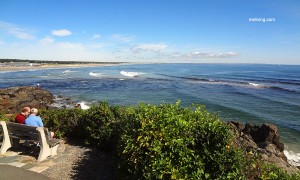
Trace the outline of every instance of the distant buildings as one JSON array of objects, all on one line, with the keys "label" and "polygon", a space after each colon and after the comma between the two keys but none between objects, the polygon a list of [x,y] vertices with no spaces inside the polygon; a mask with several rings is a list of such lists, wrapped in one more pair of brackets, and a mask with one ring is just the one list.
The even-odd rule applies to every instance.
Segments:
[{"label": "distant buildings", "polygon": [[38,63],[22,62],[2,62],[4,63],[0,63],[0,67],[11,67],[9,68],[18,67],[25,67],[40,66],[44,64],[42,63]]}]

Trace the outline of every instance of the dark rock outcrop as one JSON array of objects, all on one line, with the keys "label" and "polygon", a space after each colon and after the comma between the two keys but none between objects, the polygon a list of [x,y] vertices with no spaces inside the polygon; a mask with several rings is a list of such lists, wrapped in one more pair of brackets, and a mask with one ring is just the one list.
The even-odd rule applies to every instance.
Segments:
[{"label": "dark rock outcrop", "polygon": [[271,124],[264,124],[261,126],[253,126],[247,123],[246,122],[245,128],[241,131],[244,133],[251,136],[254,141],[254,142],[258,144],[260,148],[264,148],[270,143],[274,144],[279,151],[282,152],[283,152],[284,148],[284,144],[281,142],[280,137],[278,133],[278,129],[275,125]]},{"label": "dark rock outcrop", "polygon": [[275,125],[271,124],[264,124],[260,126],[248,124],[245,125],[241,123],[232,121],[227,123],[232,127],[232,129],[237,140],[237,145],[248,152],[252,151],[257,152],[261,154],[263,159],[266,161],[284,169],[289,173],[294,173],[299,171],[297,167],[293,166],[288,163],[287,158],[284,153],[284,145],[281,141],[278,131],[278,129]]},{"label": "dark rock outcrop", "polygon": [[22,108],[26,106],[33,107],[40,109],[47,109],[50,104],[53,103],[53,96],[49,91],[35,87],[13,87],[5,89],[0,89],[0,112],[11,114],[20,112]]}]

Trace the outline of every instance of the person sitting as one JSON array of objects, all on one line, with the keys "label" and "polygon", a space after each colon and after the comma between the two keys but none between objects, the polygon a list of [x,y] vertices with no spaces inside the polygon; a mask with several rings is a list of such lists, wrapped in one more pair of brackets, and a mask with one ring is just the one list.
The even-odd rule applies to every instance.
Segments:
[{"label": "person sitting", "polygon": [[[42,127],[44,126],[42,121],[41,117],[36,114],[38,114],[38,110],[36,108],[32,108],[30,112],[31,112],[31,113],[27,119],[25,120],[25,124],[31,126]],[[50,131],[50,138],[53,138],[54,134],[54,133]],[[47,133],[49,133],[48,131]]]},{"label": "person sitting", "polygon": [[22,112],[18,114],[17,115],[15,118],[15,122],[17,123],[24,124],[27,116],[29,115],[30,111],[30,107],[24,107],[22,110]]}]

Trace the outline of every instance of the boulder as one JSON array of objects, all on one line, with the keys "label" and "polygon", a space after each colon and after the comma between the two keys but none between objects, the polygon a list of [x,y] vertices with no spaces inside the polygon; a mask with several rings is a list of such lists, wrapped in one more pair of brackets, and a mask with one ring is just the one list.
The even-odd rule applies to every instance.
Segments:
[{"label": "boulder", "polygon": [[0,89],[0,112],[8,114],[12,114],[20,112],[22,108],[26,106],[33,107],[40,109],[47,109],[50,104],[53,103],[53,95],[49,91],[35,87],[10,87],[12,88]]},{"label": "boulder", "polygon": [[299,172],[296,167],[293,166],[288,163],[287,158],[284,153],[284,145],[281,141],[279,134],[278,129],[275,125],[271,124],[264,124],[260,126],[254,125],[247,123],[244,125],[241,123],[232,121],[227,124],[230,125],[237,141],[236,142],[237,146],[243,149],[248,152],[253,151],[257,152],[261,154],[263,159],[269,163],[275,164],[275,165],[284,169],[289,173]]}]

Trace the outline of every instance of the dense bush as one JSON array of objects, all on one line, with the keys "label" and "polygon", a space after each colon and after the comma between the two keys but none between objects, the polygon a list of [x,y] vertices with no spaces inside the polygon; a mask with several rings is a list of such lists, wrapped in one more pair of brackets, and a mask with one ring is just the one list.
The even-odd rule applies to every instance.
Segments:
[{"label": "dense bush", "polygon": [[103,150],[111,150],[116,148],[120,135],[120,131],[119,133],[121,123],[120,122],[124,113],[124,108],[118,107],[119,106],[114,107],[110,107],[105,100],[98,105],[93,106],[89,109],[85,111],[84,115],[82,118],[81,124],[84,129],[84,135],[86,144],[98,147]]},{"label": "dense bush", "polygon": [[180,108],[178,103],[174,104],[163,104],[159,106],[142,104],[138,107],[128,108],[128,117],[122,138],[122,156],[124,163],[133,175],[147,179],[211,179],[232,178],[237,179],[242,178],[240,170],[240,153],[229,146],[230,138],[230,134],[226,126],[218,120],[217,116],[210,114],[200,106],[193,106],[189,108]]},{"label": "dense bush", "polygon": [[[289,179],[293,180],[300,179],[300,174],[289,175],[278,167],[264,163],[256,153],[242,152],[234,146],[234,141],[228,128],[225,124],[220,121],[216,115],[208,113],[202,106],[194,105],[188,108],[181,108],[179,102],[175,104],[149,105],[141,104],[135,107],[129,107],[111,106],[106,102],[101,102],[87,110],[71,109],[41,110],[40,113],[45,125],[55,132],[57,137],[72,137],[84,139],[86,144],[95,147],[108,151],[119,152],[119,162],[121,169],[118,176],[122,179],[260,179],[264,180],[271,179]],[[1,120],[8,120],[10,119],[0,113]]]},{"label": "dense bush", "polygon": [[266,180],[274,179],[279,180],[298,180],[300,179],[300,175],[299,173],[290,175],[288,174],[280,168],[278,167],[273,164],[262,163],[261,166],[261,175],[259,179]]},{"label": "dense bush", "polygon": [[82,137],[83,133],[81,122],[83,116],[85,112],[83,110],[77,109],[56,109],[54,110],[40,110],[39,113],[44,123],[44,125],[54,132],[56,137],[60,138],[69,136],[76,137]]},{"label": "dense bush", "polygon": [[5,114],[0,112],[0,120],[3,121],[14,121],[14,119],[16,115],[14,115],[14,114],[10,116],[6,116]]}]

